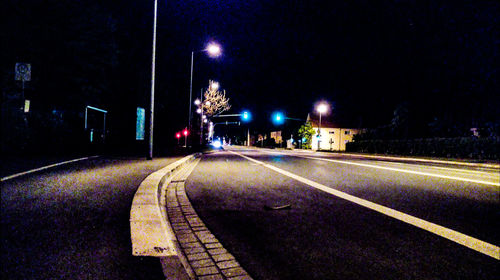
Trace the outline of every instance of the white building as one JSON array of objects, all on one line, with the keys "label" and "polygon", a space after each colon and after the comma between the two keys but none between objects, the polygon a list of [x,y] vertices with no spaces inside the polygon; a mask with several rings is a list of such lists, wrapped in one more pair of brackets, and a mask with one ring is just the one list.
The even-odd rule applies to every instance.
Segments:
[{"label": "white building", "polygon": [[330,122],[322,118],[321,124],[321,128],[319,130],[319,121],[316,119],[312,119],[308,114],[307,121],[311,122],[312,126],[316,133],[312,138],[312,146],[311,144],[313,150],[317,150],[346,151],[346,143],[353,141],[353,136],[362,132],[364,129],[354,128],[344,128],[339,125]]}]

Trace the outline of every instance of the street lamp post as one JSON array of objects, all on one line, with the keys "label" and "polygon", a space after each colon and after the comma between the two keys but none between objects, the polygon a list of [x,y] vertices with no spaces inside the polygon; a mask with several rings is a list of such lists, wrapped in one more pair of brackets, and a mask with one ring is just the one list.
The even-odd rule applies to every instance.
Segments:
[{"label": "street lamp post", "polygon": [[155,77],[155,65],[156,43],[156,38],[157,16],[157,0],[154,0],[154,14],[153,33],[152,56],[152,72],[151,85],[150,116],[149,139],[149,149],[148,158],[150,161],[153,157],[153,140],[154,118],[154,99]]},{"label": "street lamp post", "polygon": [[322,114],[327,112],[328,109],[328,105],[324,103],[322,103],[317,106],[317,111],[319,114],[319,119],[318,136],[318,150],[322,149],[321,148],[320,143],[321,145],[321,120]]},{"label": "street lamp post", "polygon": [[192,92],[193,76],[194,54],[196,52],[206,51],[211,57],[217,57],[221,55],[222,51],[221,46],[216,43],[213,42],[208,44],[208,45],[205,49],[198,51],[192,51],[191,54],[191,59],[190,76],[190,80],[189,101],[189,105],[188,124],[188,128],[191,130],[192,107]]}]

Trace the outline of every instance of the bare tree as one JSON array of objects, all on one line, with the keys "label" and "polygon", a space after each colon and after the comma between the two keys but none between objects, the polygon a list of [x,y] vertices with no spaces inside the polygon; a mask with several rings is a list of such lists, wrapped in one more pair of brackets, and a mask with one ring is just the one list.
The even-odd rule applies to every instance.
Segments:
[{"label": "bare tree", "polygon": [[229,104],[229,98],[226,98],[225,94],[225,90],[220,92],[218,89],[218,84],[212,81],[209,82],[209,87],[204,94],[204,98],[202,106],[203,110],[203,114],[209,117],[219,114],[230,109],[231,107]]}]

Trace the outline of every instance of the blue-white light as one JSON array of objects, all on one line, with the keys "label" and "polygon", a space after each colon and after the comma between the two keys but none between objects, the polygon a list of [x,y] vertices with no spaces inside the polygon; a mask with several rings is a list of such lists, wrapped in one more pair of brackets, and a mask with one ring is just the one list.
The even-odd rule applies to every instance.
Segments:
[{"label": "blue-white light", "polygon": [[283,124],[285,119],[284,115],[280,112],[275,112],[272,117],[272,121],[275,125],[279,125]]},{"label": "blue-white light", "polygon": [[247,122],[251,120],[251,113],[247,111],[243,111],[243,113],[241,115],[242,120],[245,122]]},{"label": "blue-white light", "polygon": [[222,145],[220,141],[219,140],[215,140],[212,142],[212,146],[216,148],[220,148]]}]

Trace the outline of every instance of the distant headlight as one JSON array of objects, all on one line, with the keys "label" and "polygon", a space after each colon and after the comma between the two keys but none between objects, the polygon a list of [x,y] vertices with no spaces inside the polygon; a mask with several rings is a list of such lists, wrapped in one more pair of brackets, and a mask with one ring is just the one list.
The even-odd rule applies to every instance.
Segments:
[{"label": "distant headlight", "polygon": [[212,146],[216,148],[220,148],[221,146],[221,142],[218,140],[216,140],[212,142]]}]

